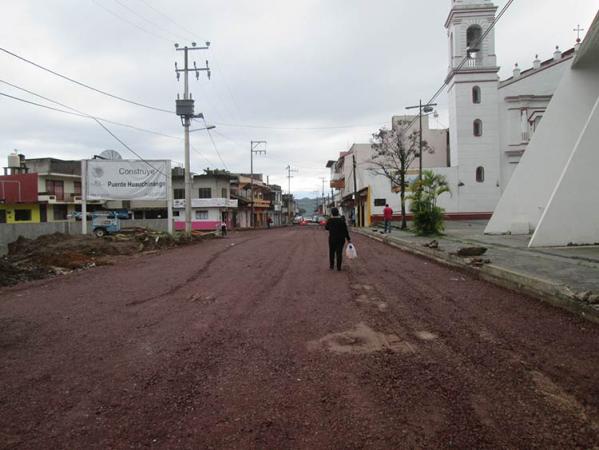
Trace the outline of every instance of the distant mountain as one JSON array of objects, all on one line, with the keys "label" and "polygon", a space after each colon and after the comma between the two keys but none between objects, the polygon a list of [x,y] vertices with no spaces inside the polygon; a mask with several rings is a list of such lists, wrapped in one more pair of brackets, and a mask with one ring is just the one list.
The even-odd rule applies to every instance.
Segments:
[{"label": "distant mountain", "polygon": [[306,216],[311,216],[315,214],[315,210],[317,209],[320,201],[319,199],[305,197],[297,200],[296,199],[299,210],[300,208],[306,211],[302,214]]}]

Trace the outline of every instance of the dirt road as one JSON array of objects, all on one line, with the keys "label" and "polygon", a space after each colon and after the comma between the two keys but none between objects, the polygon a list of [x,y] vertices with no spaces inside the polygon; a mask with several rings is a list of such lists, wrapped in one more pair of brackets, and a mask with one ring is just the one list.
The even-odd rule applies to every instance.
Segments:
[{"label": "dirt road", "polygon": [[595,448],[599,447],[599,328],[552,307],[355,235],[359,259],[345,264],[345,272],[328,271],[324,232],[318,228],[296,228],[233,234],[227,238],[122,261],[115,265],[0,290],[0,448],[34,449],[39,448],[311,448]]}]

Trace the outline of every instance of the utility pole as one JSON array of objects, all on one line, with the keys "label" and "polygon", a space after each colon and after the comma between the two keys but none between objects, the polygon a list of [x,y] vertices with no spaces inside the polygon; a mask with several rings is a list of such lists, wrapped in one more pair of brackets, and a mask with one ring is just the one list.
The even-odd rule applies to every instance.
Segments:
[{"label": "utility pole", "polygon": [[194,60],[193,68],[189,68],[188,59],[188,50],[208,50],[211,42],[206,42],[204,47],[197,47],[196,43],[192,41],[192,47],[187,47],[179,48],[179,44],[175,44],[176,51],[184,51],[184,69],[179,69],[176,61],[175,64],[175,70],[178,81],[180,78],[180,74],[184,73],[184,94],[181,100],[177,94],[176,107],[176,114],[180,116],[184,130],[184,165],[185,201],[185,232],[190,235],[192,229],[191,214],[191,194],[190,159],[190,142],[189,129],[192,118],[203,118],[202,113],[194,115],[194,101],[189,91],[188,74],[193,71],[196,75],[196,79],[199,79],[199,71],[206,71],[209,80],[211,73],[206,59],[206,66],[202,68],[198,68]]},{"label": "utility pole", "polygon": [[292,216],[291,205],[291,191],[290,186],[291,178],[293,178],[292,173],[296,173],[299,171],[296,169],[292,169],[290,164],[286,168],[287,172],[288,172],[287,176],[288,180],[288,223],[291,223]]},{"label": "utility pole", "polygon": [[322,185],[322,215],[325,215],[325,192],[325,185],[326,177],[321,177]]},{"label": "utility pole", "polygon": [[354,191],[354,218],[356,226],[359,226],[360,210],[360,206],[358,200],[356,169],[357,167],[356,161],[355,154],[352,154],[353,173]]},{"label": "utility pole", "polygon": [[[254,190],[253,185],[254,187],[253,178],[253,157],[254,153],[259,154],[266,154],[266,150],[265,148],[267,141],[263,140],[258,141],[251,141],[251,209],[250,226],[255,228],[254,211]],[[264,145],[264,149],[258,149],[259,145]]]},{"label": "utility pole", "polygon": [[438,105],[435,103],[428,103],[424,105],[422,104],[422,100],[420,100],[418,105],[406,107],[406,109],[412,109],[419,108],[419,180],[422,181],[423,159],[423,150],[422,127],[422,116],[423,110],[425,113],[429,113],[433,111],[433,107]]}]

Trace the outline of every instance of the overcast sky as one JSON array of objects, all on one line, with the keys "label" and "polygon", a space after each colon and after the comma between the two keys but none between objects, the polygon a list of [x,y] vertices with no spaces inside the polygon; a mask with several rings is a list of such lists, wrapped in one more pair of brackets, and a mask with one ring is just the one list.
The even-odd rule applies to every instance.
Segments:
[{"label": "overcast sky", "polygon": [[[203,111],[209,124],[217,127],[212,133],[220,159],[205,130],[192,133],[191,167],[196,173],[205,168],[226,168],[235,172],[250,172],[250,140],[267,140],[267,154],[254,157],[254,171],[270,175],[270,182],[287,187],[285,167],[289,164],[298,171],[292,180],[292,192],[312,194],[322,188],[320,177],[329,177],[324,165],[355,142],[368,142],[372,133],[421,97],[426,100],[440,87],[448,70],[447,39],[444,26],[451,0],[192,0],[2,0],[0,47],[94,87],[148,105],[171,110],[184,84],[175,80],[174,63],[182,64],[182,52],[176,52],[172,44],[211,41],[211,50],[189,53],[202,66],[207,58],[213,70],[210,82],[202,72],[199,81],[190,78],[190,89],[196,101],[196,112]],[[0,51],[0,79],[87,113],[172,136],[160,136],[106,124],[117,136],[145,158],[183,160],[183,129],[177,116],[120,102],[53,76]],[[87,158],[108,148],[117,150],[126,158],[135,157],[92,120],[51,111],[0,96],[0,156],[3,167],[9,152],[16,148],[28,157]],[[496,50],[502,78],[508,77],[515,62],[523,69],[530,67],[537,52],[542,60],[551,57],[555,44],[566,50],[574,45],[576,24],[587,30],[599,6],[599,0],[516,0],[496,27]],[[0,92],[49,105],[46,101],[1,83]],[[430,125],[438,127],[447,126],[446,93],[438,98],[440,117]],[[507,0],[494,2],[501,8]]]}]

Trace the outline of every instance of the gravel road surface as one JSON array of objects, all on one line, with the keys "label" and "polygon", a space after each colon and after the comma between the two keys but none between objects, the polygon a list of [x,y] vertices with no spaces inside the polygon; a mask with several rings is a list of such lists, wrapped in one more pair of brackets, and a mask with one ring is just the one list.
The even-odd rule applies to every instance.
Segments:
[{"label": "gravel road surface", "polygon": [[0,290],[0,449],[206,448],[313,449],[328,448],[599,448],[599,327],[547,305],[356,235],[357,260],[344,262],[344,272],[329,271],[325,232],[316,226],[235,233],[226,238],[146,256],[122,259],[117,264]]}]

